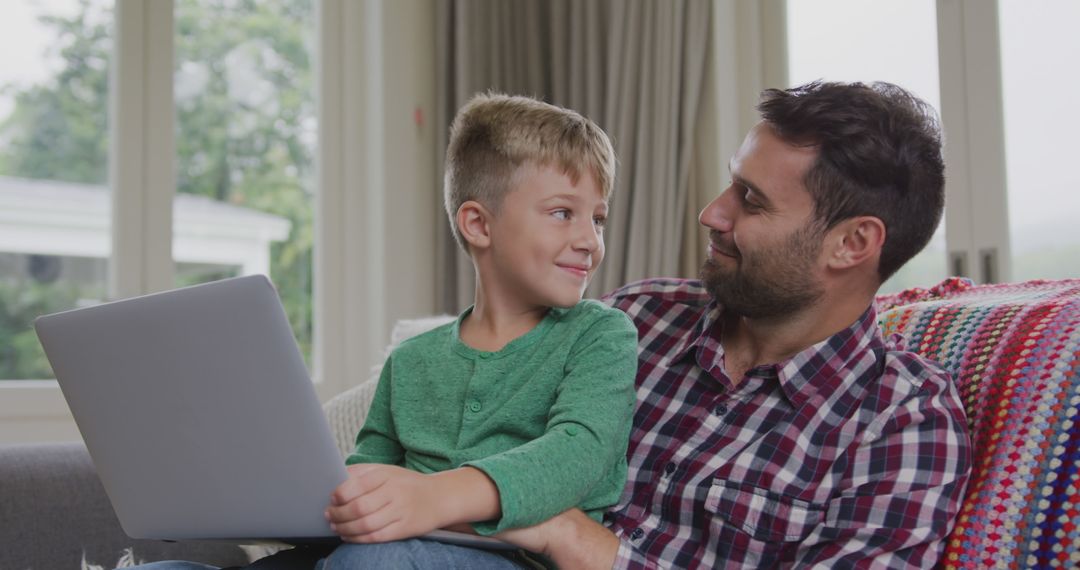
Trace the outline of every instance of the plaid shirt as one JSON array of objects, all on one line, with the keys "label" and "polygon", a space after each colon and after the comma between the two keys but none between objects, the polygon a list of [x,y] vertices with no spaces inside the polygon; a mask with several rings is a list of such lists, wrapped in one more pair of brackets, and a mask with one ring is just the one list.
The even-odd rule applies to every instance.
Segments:
[{"label": "plaid shirt", "polygon": [[604,519],[621,540],[615,568],[762,568],[781,567],[862,568],[930,568],[937,562],[959,507],[970,471],[970,448],[964,413],[949,374],[936,364],[909,352],[897,351],[884,343],[872,307],[848,328],[782,362],[753,368],[736,384],[727,377],[718,330],[721,309],[696,281],[663,279],[633,283],[606,296],[605,301],[628,313],[639,329],[638,399],[629,449],[629,482],[618,504]]}]

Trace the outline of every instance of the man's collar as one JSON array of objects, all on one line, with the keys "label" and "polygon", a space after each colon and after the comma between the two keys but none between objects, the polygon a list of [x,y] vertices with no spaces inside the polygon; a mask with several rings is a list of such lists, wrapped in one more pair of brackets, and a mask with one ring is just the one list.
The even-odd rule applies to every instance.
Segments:
[{"label": "man's collar", "polygon": [[787,398],[796,406],[804,404],[814,395],[820,393],[830,394],[844,378],[845,372],[860,364],[858,359],[868,348],[881,347],[882,343],[875,309],[870,305],[856,321],[846,328],[823,340],[801,351],[785,361],[777,364],[778,380]]},{"label": "man's collar", "polygon": [[668,363],[676,363],[690,356],[695,350],[704,346],[711,341],[718,343],[720,336],[720,330],[716,328],[716,324],[719,320],[722,313],[722,307],[713,300],[706,306],[695,324],[687,329],[686,333],[677,342],[669,353]]},{"label": "man's collar", "polygon": [[[784,393],[791,403],[797,406],[805,403],[811,396],[824,390],[829,390],[832,385],[842,380],[841,372],[852,367],[854,359],[873,343],[882,344],[878,328],[876,311],[871,305],[850,326],[780,362],[759,366],[752,370],[770,369],[767,374],[775,377]],[[715,373],[724,350],[720,344],[722,329],[718,324],[724,309],[715,301],[707,305],[695,325],[686,332],[671,349],[667,362],[672,365],[703,349],[708,349],[706,353],[715,354],[712,366],[698,358],[703,369],[721,380]]]}]

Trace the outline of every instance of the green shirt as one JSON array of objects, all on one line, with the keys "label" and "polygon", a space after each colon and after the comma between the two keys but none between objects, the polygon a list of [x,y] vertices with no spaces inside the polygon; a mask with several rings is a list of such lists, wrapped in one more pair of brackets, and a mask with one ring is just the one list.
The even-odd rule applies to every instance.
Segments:
[{"label": "green shirt", "polygon": [[475,350],[460,341],[459,327],[471,308],[453,322],[403,342],[386,360],[368,417],[357,438],[357,447],[346,463],[378,463],[399,465],[425,474],[469,465],[484,471],[497,485],[501,503],[501,519],[472,525],[483,535],[542,522],[575,505],[599,521],[605,509],[617,503],[626,481],[626,451],[635,397],[634,386],[637,362],[637,332],[623,312],[587,299],[568,309],[552,308],[535,328],[494,353]]}]

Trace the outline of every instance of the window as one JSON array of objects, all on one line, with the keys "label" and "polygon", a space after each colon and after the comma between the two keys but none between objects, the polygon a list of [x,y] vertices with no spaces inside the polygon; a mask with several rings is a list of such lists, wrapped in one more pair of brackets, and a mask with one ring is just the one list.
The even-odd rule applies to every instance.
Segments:
[{"label": "window", "polygon": [[1080,117],[1073,102],[1080,91],[1080,73],[1075,72],[1076,59],[1080,54],[1080,37],[1075,32],[1075,23],[1080,21],[1080,4],[1067,0],[1036,2],[1004,0],[999,5],[1009,226],[1012,260],[1012,280],[1080,277],[1080,226],[1075,222],[1080,209],[1080,173],[1075,166],[1077,152],[1076,133],[1080,131]]},{"label": "window", "polygon": [[[878,0],[871,2],[856,0],[819,0],[812,2],[787,0],[787,17],[789,85],[795,86],[819,79],[835,81],[887,81],[908,89],[940,111],[937,44],[937,20],[934,0]],[[946,276],[945,224],[943,220],[927,247],[880,288],[882,293],[898,291],[909,287],[934,285]]]},{"label": "window", "polygon": [[[239,273],[268,272],[279,289],[304,353],[311,352],[317,391],[325,399],[366,378],[372,365],[381,362],[391,326],[397,319],[432,314],[437,284],[431,224],[417,222],[439,212],[433,124],[415,119],[433,115],[435,91],[434,7],[428,3],[337,0],[166,0],[117,2],[110,0],[12,0],[0,20],[0,98],[0,176],[9,175],[14,93],[34,84],[16,71],[44,70],[55,75],[66,65],[84,62],[100,73],[101,104],[88,112],[101,128],[76,127],[77,140],[99,142],[98,175],[87,182],[35,179],[35,197],[55,207],[40,185],[97,189],[96,210],[74,200],[37,235],[20,237],[20,243],[38,243],[83,229],[60,256],[61,276],[94,281],[96,290],[80,292],[70,304],[94,303],[107,294],[118,299]],[[0,381],[0,443],[77,440],[80,436],[55,380]],[[0,281],[16,279],[12,266],[45,278],[57,273],[55,261],[18,259],[29,252],[0,246]],[[0,192],[0,244],[13,244],[18,212],[33,210],[25,201]],[[55,10],[70,24],[60,41],[54,29],[42,42],[31,37],[38,13]],[[58,56],[69,42],[101,49],[113,58],[70,61]],[[0,363],[11,345],[38,347],[27,320],[43,311],[26,309],[19,342],[0,338]],[[211,172],[228,178],[205,186],[213,159],[228,164]],[[211,96],[204,118],[191,112],[200,96]],[[259,98],[266,81],[279,91],[277,98]],[[100,92],[67,82],[73,96]],[[54,147],[44,162],[59,160],[69,148]],[[33,76],[55,91],[58,78]],[[0,308],[0,332],[13,320]],[[234,83],[224,90],[210,82],[223,77]],[[22,300],[32,293],[27,286],[10,293]],[[263,135],[270,121],[279,138]],[[316,146],[320,167],[316,176],[313,166]],[[220,194],[201,191],[207,188],[228,188]]]},{"label": "window", "polygon": [[173,258],[176,264],[176,283],[179,287],[253,272],[267,274],[277,286],[298,341],[310,365],[312,329],[312,276],[314,160],[316,141],[312,46],[314,27],[313,3],[309,0],[278,0],[271,2],[228,2],[197,0],[178,0],[175,5],[175,74],[177,194],[174,204]]},{"label": "window", "polygon": [[110,195],[107,183],[108,161],[108,72],[112,43],[112,3],[105,0],[24,0],[5,4],[4,18],[0,18],[0,380],[46,379],[53,376],[31,326],[37,315],[100,302],[105,297],[106,277],[110,255]]}]

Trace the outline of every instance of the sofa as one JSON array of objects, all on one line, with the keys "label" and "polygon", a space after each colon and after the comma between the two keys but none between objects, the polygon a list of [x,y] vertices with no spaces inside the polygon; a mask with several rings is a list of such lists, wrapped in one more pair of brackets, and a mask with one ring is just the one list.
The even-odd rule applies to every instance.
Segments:
[{"label": "sofa", "polygon": [[[928,289],[913,289],[875,299],[883,332],[893,340],[938,361],[954,373],[970,426],[974,452],[974,468],[962,507],[940,564],[944,568],[1037,568],[1080,567],[1080,383],[1080,279],[985,285],[953,278]],[[0,446],[0,515],[0,569],[109,568],[129,562],[179,558],[223,565],[241,564],[262,553],[227,544],[188,542],[177,544],[131,540],[123,534],[82,444],[72,444]],[[373,393],[377,370],[372,377],[326,403],[325,410],[343,453],[347,452]],[[398,323],[390,345],[451,318],[445,317]]]}]

